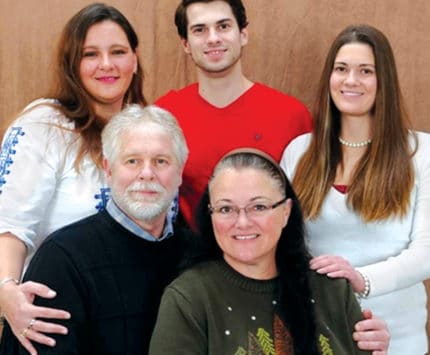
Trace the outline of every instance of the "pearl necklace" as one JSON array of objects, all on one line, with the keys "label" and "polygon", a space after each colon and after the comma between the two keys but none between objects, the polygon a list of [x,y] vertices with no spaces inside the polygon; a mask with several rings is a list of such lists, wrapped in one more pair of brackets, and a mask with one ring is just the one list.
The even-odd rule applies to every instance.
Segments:
[{"label": "pearl necklace", "polygon": [[340,136],[339,138],[339,142],[343,145],[348,146],[346,147],[357,148],[363,147],[369,145],[372,141],[372,139],[367,139],[367,140],[355,143],[349,142],[345,140],[343,140]]}]

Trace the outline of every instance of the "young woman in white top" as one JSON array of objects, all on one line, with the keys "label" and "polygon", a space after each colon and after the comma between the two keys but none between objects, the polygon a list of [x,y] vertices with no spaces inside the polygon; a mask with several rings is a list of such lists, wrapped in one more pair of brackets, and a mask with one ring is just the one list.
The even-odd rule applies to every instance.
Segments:
[{"label": "young woman in white top", "polygon": [[430,146],[430,134],[411,131],[400,90],[393,53],[387,38],[377,29],[366,25],[348,27],[339,34],[330,48],[323,70],[314,111],[314,133],[297,137],[285,150],[281,164],[287,174],[291,178],[306,217],[310,251],[315,257],[310,264],[312,269],[333,278],[348,277],[364,308],[370,308],[376,316],[386,321],[391,335],[389,355],[427,353],[426,318],[426,293],[422,281],[430,277]]}]

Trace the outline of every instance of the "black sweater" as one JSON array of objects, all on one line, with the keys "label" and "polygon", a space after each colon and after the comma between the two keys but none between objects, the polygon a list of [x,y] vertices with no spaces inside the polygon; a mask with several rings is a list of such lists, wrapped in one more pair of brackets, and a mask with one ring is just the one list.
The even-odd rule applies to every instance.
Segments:
[{"label": "black sweater", "polygon": [[[177,267],[191,238],[186,231],[175,229],[175,235],[161,242],[150,242],[136,236],[121,226],[104,211],[63,228],[56,232],[44,242],[32,260],[23,280],[30,280],[46,284],[57,292],[57,296],[53,299],[36,298],[34,304],[68,310],[72,316],[71,320],[57,322],[65,325],[69,330],[69,335],[54,335],[57,345],[53,348],[34,343],[39,354],[147,354],[150,339],[157,315],[160,300],[164,287],[177,275]],[[21,347],[11,332],[10,328],[6,325],[1,347],[0,354],[26,354],[25,348]]]}]

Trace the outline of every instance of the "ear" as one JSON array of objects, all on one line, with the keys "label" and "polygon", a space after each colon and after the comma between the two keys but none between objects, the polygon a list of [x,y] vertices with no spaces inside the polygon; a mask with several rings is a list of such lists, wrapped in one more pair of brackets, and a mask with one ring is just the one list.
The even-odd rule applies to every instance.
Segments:
[{"label": "ear", "polygon": [[109,161],[105,158],[103,158],[103,169],[105,173],[108,183],[110,183],[112,175],[112,170],[110,166]]},{"label": "ear", "polygon": [[284,211],[284,220],[283,227],[284,227],[288,224],[289,216],[290,216],[293,204],[293,202],[291,198],[290,198],[285,202]]},{"label": "ear", "polygon": [[191,50],[189,46],[188,40],[184,38],[181,38],[180,40],[186,54],[191,54]]},{"label": "ear", "polygon": [[248,29],[249,28],[245,27],[241,30],[240,34],[241,40],[241,46],[243,47],[247,45],[248,41]]},{"label": "ear", "polygon": [[133,73],[136,74],[137,74],[138,66],[138,57],[137,53],[135,53],[134,60],[134,66]]}]

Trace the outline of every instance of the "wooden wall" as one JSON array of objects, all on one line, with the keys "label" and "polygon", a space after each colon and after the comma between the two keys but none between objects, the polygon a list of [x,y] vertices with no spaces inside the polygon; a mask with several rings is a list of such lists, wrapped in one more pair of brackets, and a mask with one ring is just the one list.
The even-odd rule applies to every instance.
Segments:
[{"label": "wooden wall", "polygon": [[[415,129],[430,131],[429,104],[427,97],[430,93],[430,8],[428,0],[321,0],[244,0],[248,11],[249,20],[250,42],[244,54],[244,69],[251,79],[263,82],[297,97],[310,107],[323,60],[329,45],[336,34],[347,25],[353,23],[368,23],[381,29],[389,38],[395,53],[403,92]],[[2,129],[24,105],[34,98],[40,97],[47,89],[51,74],[52,53],[58,36],[64,23],[78,10],[92,1],[84,0],[18,0],[0,0],[0,7],[0,125]],[[179,0],[113,0],[108,3],[116,6],[130,19],[139,35],[141,43],[139,53],[144,65],[146,76],[144,91],[147,98],[152,101],[170,88],[182,87],[195,79],[193,64],[181,49],[173,23],[173,12]]]},{"label": "wooden wall", "polygon": [[[369,23],[381,29],[389,38],[395,53],[403,91],[415,129],[430,131],[429,105],[425,98],[430,92],[430,9],[427,0],[416,0],[412,2],[399,0],[244,0],[247,7],[250,24],[250,42],[244,53],[244,69],[251,79],[261,81],[297,97],[307,105],[311,104],[322,63],[329,45],[336,34],[349,23]],[[92,2],[87,0],[64,1],[60,0],[0,0],[0,32],[1,40],[0,63],[0,125],[5,125],[29,100],[43,95],[47,88],[51,75],[50,67],[55,43],[63,25],[77,10]],[[116,6],[127,16],[134,25],[141,41],[139,52],[144,65],[146,76],[144,92],[151,102],[170,88],[179,88],[195,79],[193,64],[181,49],[173,22],[173,12],[179,0],[113,0],[108,3]]]}]

